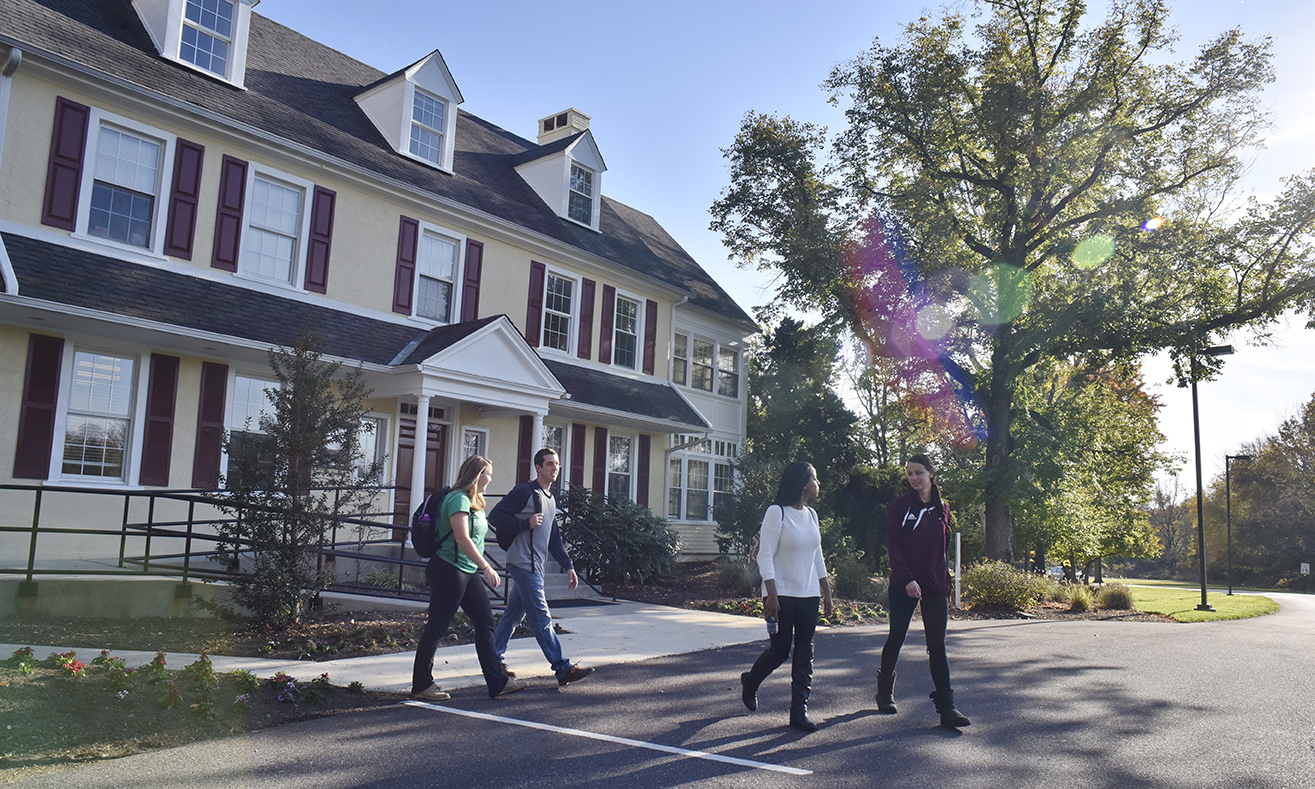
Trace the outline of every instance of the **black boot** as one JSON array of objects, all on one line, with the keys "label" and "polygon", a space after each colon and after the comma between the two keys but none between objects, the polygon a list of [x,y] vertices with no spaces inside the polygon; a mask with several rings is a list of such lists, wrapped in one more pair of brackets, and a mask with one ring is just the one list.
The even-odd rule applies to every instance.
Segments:
[{"label": "black boot", "polygon": [[953,689],[934,690],[930,695],[940,716],[940,726],[947,728],[960,728],[970,725],[970,720],[955,708]]},{"label": "black boot", "polygon": [[812,661],[811,643],[807,647],[797,646],[792,667],[791,702],[789,726],[805,732],[814,732],[818,726],[807,717],[807,702],[811,693]]},{"label": "black boot", "polygon": [[893,686],[896,676],[894,672],[887,673],[879,671],[877,678],[877,691],[875,695],[878,707],[878,712],[882,714],[896,714],[897,708],[893,700]]},{"label": "black boot", "polygon": [[742,692],[742,700],[747,709],[751,711],[756,711],[757,707],[756,693],[762,681],[774,671],[785,659],[769,647],[761,653],[749,671],[741,674]]}]

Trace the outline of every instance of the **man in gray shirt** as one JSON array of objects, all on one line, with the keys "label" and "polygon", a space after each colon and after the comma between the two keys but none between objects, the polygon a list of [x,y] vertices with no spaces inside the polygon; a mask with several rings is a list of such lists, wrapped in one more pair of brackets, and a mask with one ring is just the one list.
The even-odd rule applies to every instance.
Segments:
[{"label": "man in gray shirt", "polygon": [[534,455],[536,478],[514,488],[493,508],[488,517],[491,526],[500,532],[508,528],[517,533],[514,541],[507,551],[507,570],[512,582],[507,594],[507,606],[493,636],[499,660],[503,658],[515,627],[524,619],[554,671],[560,686],[588,677],[595,669],[573,665],[563,656],[560,642],[553,629],[544,587],[545,559],[549,553],[569,575],[569,589],[578,587],[578,577],[565,547],[556,518],[556,503],[550,488],[560,470],[560,458],[552,449],[541,449]]}]

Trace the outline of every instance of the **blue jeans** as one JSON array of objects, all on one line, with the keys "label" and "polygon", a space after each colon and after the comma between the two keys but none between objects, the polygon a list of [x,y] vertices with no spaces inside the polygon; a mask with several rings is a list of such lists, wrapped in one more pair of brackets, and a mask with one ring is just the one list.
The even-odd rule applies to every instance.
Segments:
[{"label": "blue jeans", "polygon": [[523,620],[527,620],[527,626],[533,633],[545,657],[559,678],[572,668],[570,661],[563,657],[561,645],[552,627],[551,618],[544,590],[544,583],[542,575],[509,564],[507,570],[512,583],[507,595],[507,605],[494,633],[494,646],[500,660],[504,655],[515,627]]}]

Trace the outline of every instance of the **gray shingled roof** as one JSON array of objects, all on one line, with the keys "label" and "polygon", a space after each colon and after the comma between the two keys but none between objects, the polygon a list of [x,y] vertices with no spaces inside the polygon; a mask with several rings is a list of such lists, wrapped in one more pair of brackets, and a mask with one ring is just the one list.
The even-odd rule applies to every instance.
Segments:
[{"label": "gray shingled roof", "polygon": [[0,40],[31,50],[49,52],[327,154],[390,179],[473,208],[689,292],[691,304],[752,326],[754,322],[726,293],[651,217],[603,196],[597,233],[555,215],[513,169],[516,156],[540,146],[463,111],[458,114],[453,174],[443,173],[394,153],[352,98],[387,75],[257,14],[252,13],[244,90],[239,90],[159,57],[129,0],[0,0]]},{"label": "gray shingled roof", "polygon": [[543,362],[571,396],[571,403],[600,407],[620,412],[638,414],[660,420],[679,423],[700,430],[708,429],[711,425],[676,392],[670,384],[637,380],[611,374],[604,371],[565,363],[545,358]]}]

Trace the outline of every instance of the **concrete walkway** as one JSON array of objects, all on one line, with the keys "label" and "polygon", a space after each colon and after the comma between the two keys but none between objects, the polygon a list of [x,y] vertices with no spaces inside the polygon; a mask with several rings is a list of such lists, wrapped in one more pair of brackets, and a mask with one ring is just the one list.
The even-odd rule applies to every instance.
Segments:
[{"label": "concrete walkway", "polygon": [[[766,629],[761,619],[622,601],[552,609],[566,658],[594,668],[757,641],[766,642]],[[414,651],[316,662],[210,655],[215,670],[223,673],[243,668],[264,679],[282,671],[303,682],[327,672],[333,685],[342,686],[359,681],[367,690],[404,693],[410,690]],[[439,648],[435,658],[434,677],[443,690],[484,685],[473,644]],[[504,660],[522,680],[551,680],[553,673],[533,637],[513,639]],[[56,652],[76,651],[78,658],[88,663],[100,653],[100,646],[43,646],[24,644],[0,644],[0,660],[24,646],[32,646],[38,660]],[[150,663],[156,653],[148,651],[111,651],[133,668]],[[197,660],[198,654],[166,653],[166,666],[176,671]]]}]

